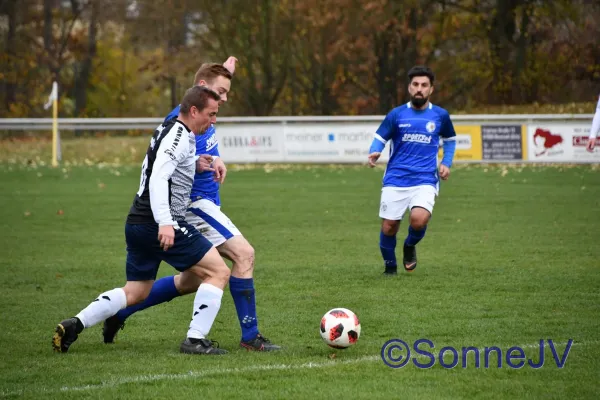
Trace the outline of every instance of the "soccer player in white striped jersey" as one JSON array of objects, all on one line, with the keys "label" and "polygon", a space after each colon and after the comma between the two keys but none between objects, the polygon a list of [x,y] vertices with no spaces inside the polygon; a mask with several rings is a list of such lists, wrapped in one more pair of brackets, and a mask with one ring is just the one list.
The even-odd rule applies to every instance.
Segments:
[{"label": "soccer player in white striped jersey", "polygon": [[230,271],[214,246],[191,225],[184,221],[196,168],[195,145],[195,133],[200,134],[206,131],[216,120],[220,95],[205,87],[195,86],[187,91],[183,98],[178,116],[160,125],[154,132],[143,163],[139,186],[125,224],[125,237],[127,246],[126,281],[125,287],[112,289],[101,294],[90,304],[75,316],[62,321],[57,325],[52,342],[55,351],[66,353],[82,331],[114,315],[120,310],[145,300],[152,288],[160,263],[164,261],[180,271],[182,281],[201,282],[196,292],[192,318],[186,338],[181,344],[180,349],[182,353],[220,355],[228,352],[215,346],[206,338],[219,311],[224,288],[228,283]]},{"label": "soccer player in white striped jersey", "polygon": [[600,95],[599,97],[594,117],[593,118],[590,134],[588,139],[587,148],[588,152],[593,152],[595,147],[598,135],[600,132]]},{"label": "soccer player in white striped jersey", "polygon": [[[417,267],[416,246],[424,237],[439,190],[439,179],[448,180],[455,151],[455,131],[447,110],[430,103],[429,98],[433,91],[434,75],[429,68],[416,66],[408,72],[410,101],[389,112],[375,134],[368,156],[369,165],[373,168],[386,144],[390,142],[390,157],[384,174],[379,216],[382,220],[380,236],[380,249],[385,265],[384,275],[397,275],[397,265],[395,252],[397,232],[404,214],[408,209],[410,214],[410,222],[403,248],[403,262],[405,270],[411,272]],[[439,144],[442,137],[444,157],[438,169],[438,154]]]}]

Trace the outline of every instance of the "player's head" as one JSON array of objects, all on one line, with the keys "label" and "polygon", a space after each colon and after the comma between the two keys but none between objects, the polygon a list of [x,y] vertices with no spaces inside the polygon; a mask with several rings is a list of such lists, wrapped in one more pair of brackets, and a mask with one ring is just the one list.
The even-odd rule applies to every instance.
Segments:
[{"label": "player's head", "polygon": [[205,63],[200,66],[194,77],[194,85],[204,86],[212,90],[221,96],[220,105],[227,101],[227,94],[229,93],[231,85],[232,73],[226,68],[223,65],[215,63]]},{"label": "player's head", "polygon": [[201,134],[205,132],[208,127],[216,122],[216,115],[218,111],[220,99],[220,95],[208,88],[203,86],[195,86],[187,90],[181,102],[179,118],[196,134]]},{"label": "player's head", "polygon": [[409,84],[408,91],[409,91],[411,103],[417,108],[420,108],[426,104],[434,89],[433,85],[435,77],[430,68],[423,66],[415,66],[408,71]]}]

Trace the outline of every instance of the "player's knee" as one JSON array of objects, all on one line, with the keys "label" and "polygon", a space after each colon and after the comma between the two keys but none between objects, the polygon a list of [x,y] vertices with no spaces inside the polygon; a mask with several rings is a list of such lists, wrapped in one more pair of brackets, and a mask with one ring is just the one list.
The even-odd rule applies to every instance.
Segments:
[{"label": "player's knee", "polygon": [[231,272],[227,265],[223,262],[222,266],[214,269],[208,274],[211,281],[216,281],[221,284],[219,286],[223,288],[228,284],[230,278]]},{"label": "player's knee", "polygon": [[127,303],[128,306],[140,303],[145,300],[148,296],[152,288],[152,284],[144,285],[139,282],[128,282],[123,289],[126,295]]},{"label": "player's knee", "polygon": [[429,216],[427,213],[427,215],[420,213],[422,214],[411,216],[410,220],[410,224],[413,229],[418,230],[422,230],[427,224],[429,220]]},{"label": "player's knee", "polygon": [[189,274],[184,272],[179,274],[174,277],[174,283],[177,290],[179,294],[183,295],[187,294],[192,293],[197,290],[201,282],[200,278],[194,274]]},{"label": "player's knee", "polygon": [[391,236],[395,235],[399,229],[400,221],[384,220],[383,219],[382,226],[382,231],[384,235]]},{"label": "player's knee", "polygon": [[243,264],[251,268],[253,267],[254,263],[255,252],[253,247],[247,242],[240,247],[237,253],[236,260],[233,260],[238,263]]}]

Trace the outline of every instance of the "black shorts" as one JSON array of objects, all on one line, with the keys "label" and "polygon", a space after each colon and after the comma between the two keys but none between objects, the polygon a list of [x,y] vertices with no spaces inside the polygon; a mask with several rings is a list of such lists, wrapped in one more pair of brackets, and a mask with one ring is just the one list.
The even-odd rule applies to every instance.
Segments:
[{"label": "black shorts", "polygon": [[155,280],[161,260],[167,263],[179,271],[184,271],[198,263],[213,246],[209,241],[205,238],[191,225],[185,222],[178,222],[178,226],[174,227],[175,234],[173,246],[166,251],[161,248],[158,238],[158,224],[125,224],[125,233],[127,248],[126,275],[128,281]]}]

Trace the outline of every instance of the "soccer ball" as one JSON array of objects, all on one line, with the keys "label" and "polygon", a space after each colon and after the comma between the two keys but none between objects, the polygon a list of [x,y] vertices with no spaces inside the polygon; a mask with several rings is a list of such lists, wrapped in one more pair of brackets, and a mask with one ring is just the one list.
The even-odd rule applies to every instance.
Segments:
[{"label": "soccer ball", "polygon": [[359,338],[361,330],[361,326],[357,316],[351,310],[343,308],[334,308],[326,313],[321,319],[320,328],[320,333],[322,338],[328,346],[338,349],[344,349],[349,347],[356,343]]}]

